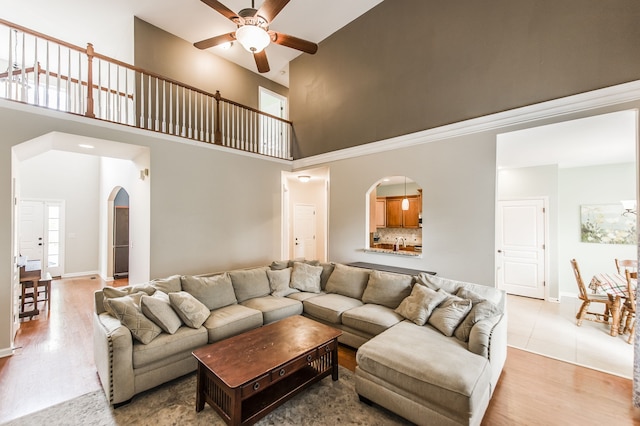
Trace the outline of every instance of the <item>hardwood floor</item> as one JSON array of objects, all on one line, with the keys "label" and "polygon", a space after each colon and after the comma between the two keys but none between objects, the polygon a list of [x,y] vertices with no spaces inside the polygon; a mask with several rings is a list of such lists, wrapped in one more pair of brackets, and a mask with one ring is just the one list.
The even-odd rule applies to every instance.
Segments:
[{"label": "hardwood floor", "polygon": [[[88,277],[52,281],[52,306],[50,315],[43,314],[32,320],[24,321],[17,335],[15,344],[19,348],[13,356],[0,359],[0,423],[10,420],[101,388],[93,362],[92,333],[93,292],[106,284],[102,280]],[[482,424],[487,425],[558,425],[581,424],[640,425],[640,410],[633,408],[631,402],[632,382],[626,379],[516,349],[509,347],[507,362]],[[339,346],[340,364],[353,371],[356,365],[355,352],[351,347]],[[115,285],[126,285],[126,281],[118,280]]]}]

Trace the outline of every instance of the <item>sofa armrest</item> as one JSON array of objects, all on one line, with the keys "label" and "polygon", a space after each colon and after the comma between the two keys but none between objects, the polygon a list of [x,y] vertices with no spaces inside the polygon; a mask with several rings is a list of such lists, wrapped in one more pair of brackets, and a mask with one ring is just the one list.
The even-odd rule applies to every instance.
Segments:
[{"label": "sofa armrest", "polygon": [[507,312],[506,309],[502,315],[480,321],[474,325],[471,331],[469,341],[469,350],[485,357],[489,360],[492,372],[491,383],[491,392],[493,393],[496,385],[506,361],[507,353]]},{"label": "sofa armrest", "polygon": [[93,335],[94,361],[105,393],[110,404],[117,404],[131,399],[135,395],[133,364],[133,340],[129,329],[122,325],[118,319],[112,317],[108,314],[94,314],[94,328]]}]

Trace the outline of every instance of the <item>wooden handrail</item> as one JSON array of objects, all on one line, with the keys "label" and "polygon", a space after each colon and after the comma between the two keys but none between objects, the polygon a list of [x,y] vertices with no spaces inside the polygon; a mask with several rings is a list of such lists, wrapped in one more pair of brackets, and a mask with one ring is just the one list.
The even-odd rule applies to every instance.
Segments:
[{"label": "wooden handrail", "polygon": [[11,28],[16,29],[20,31],[46,40],[51,41],[71,49],[76,50],[82,53],[86,53],[86,49],[63,41],[29,29],[16,24],[10,22],[0,18],[0,24],[4,25]]},{"label": "wooden handrail", "polygon": [[[125,120],[106,120],[127,125],[131,123],[131,113],[137,114],[139,105],[141,114],[133,120],[140,120],[138,126],[144,128],[244,150],[289,159],[292,122],[282,118],[222,97],[219,91],[212,93],[96,52],[90,42],[83,48],[12,23],[0,18],[0,25],[21,33],[29,35],[58,45],[58,56],[61,46],[79,53],[78,62],[85,56],[86,73],[79,73],[77,78],[61,73],[61,69],[50,69],[48,61],[43,69],[35,56],[36,65],[27,68],[23,63],[20,69],[9,69],[0,74],[0,78],[34,73],[37,86],[39,75],[46,74],[48,83],[50,77],[87,88],[81,91],[85,99],[76,98],[75,105],[80,107],[68,112],[105,120],[105,114],[124,114]],[[119,82],[115,88],[109,81],[103,88],[103,79],[100,73],[105,62],[109,77],[114,66],[118,67],[115,71],[118,83],[123,71],[125,80],[125,89],[121,92]],[[124,104],[121,111],[119,101],[106,97],[104,101],[94,95],[96,90],[100,93],[105,92],[119,99],[126,99],[134,104]],[[132,93],[126,85],[132,78],[134,82]],[[37,91],[35,91],[35,104],[40,105]],[[155,99],[150,97],[153,91],[152,84],[155,84]],[[167,83],[170,87],[167,93],[165,88]],[[210,101],[214,103],[209,113]],[[270,119],[263,122],[259,117]],[[176,103],[171,99],[175,93]],[[98,74],[94,77],[94,66]],[[158,93],[162,93],[162,99],[158,98]],[[141,96],[141,104],[136,100]],[[206,116],[202,115],[206,107]],[[180,91],[182,98],[178,100]],[[151,110],[153,104],[155,111]]]}]

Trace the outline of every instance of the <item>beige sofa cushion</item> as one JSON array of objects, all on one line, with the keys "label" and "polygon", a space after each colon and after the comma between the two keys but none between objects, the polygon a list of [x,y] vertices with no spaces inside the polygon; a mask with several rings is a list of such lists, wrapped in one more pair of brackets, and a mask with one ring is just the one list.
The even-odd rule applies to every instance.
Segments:
[{"label": "beige sofa cushion", "polygon": [[169,297],[171,305],[183,322],[186,325],[193,328],[199,328],[205,321],[208,317],[210,313],[209,309],[205,305],[200,302],[193,296],[185,291],[180,291],[182,292],[169,293]]},{"label": "beige sofa cushion", "polygon": [[265,325],[293,315],[297,315],[301,314],[303,310],[303,306],[301,302],[288,298],[278,297],[270,295],[263,297],[250,299],[242,302],[242,305],[254,309],[261,311],[263,316],[263,324]]},{"label": "beige sofa cushion", "polygon": [[206,277],[190,276],[181,276],[182,290],[189,293],[211,310],[237,303],[233,286],[229,274],[225,273]]},{"label": "beige sofa cushion", "polygon": [[358,330],[370,335],[376,335],[384,331],[390,327],[404,320],[402,316],[396,313],[390,308],[374,304],[365,304],[365,305],[347,310],[342,315],[342,324],[356,330]]},{"label": "beige sofa cushion", "polygon": [[164,331],[170,334],[174,334],[182,324],[182,322],[180,318],[170,305],[170,300],[168,295],[162,291],[158,291],[152,296],[143,295],[140,300],[140,307],[143,314],[157,325]]},{"label": "beige sofa cushion", "polygon": [[263,316],[260,311],[241,305],[231,305],[212,311],[209,317],[203,324],[208,332],[208,342],[212,343],[241,333],[262,326],[263,322]]},{"label": "beige sofa cushion", "polygon": [[486,390],[490,387],[491,367],[488,360],[467,350],[466,344],[455,338],[445,336],[430,326],[418,326],[408,321],[403,321],[363,344],[357,351],[356,360],[360,369],[413,395],[427,395],[425,401],[431,408],[448,416],[462,424],[468,424],[469,414],[481,410]]},{"label": "beige sofa cushion", "polygon": [[364,305],[361,301],[356,299],[337,294],[324,294],[307,299],[303,301],[304,308],[304,312],[308,315],[333,324],[340,324],[343,312],[353,308]]},{"label": "beige sofa cushion", "polygon": [[133,368],[140,368],[148,365],[154,362],[162,361],[177,354],[185,353],[189,353],[195,349],[207,344],[207,330],[203,327],[195,329],[188,327],[181,327],[172,335],[163,333],[147,345],[133,344]]},{"label": "beige sofa cushion", "polygon": [[[130,330],[133,337],[140,342],[144,344],[148,344],[162,332],[162,329],[152,321],[144,316],[137,302],[131,296],[122,296],[124,297],[109,298],[104,301],[105,307],[114,316],[126,327]],[[140,297],[146,293],[139,292]]]},{"label": "beige sofa cushion", "polygon": [[353,267],[341,264],[336,264],[333,271],[329,277],[326,286],[326,293],[334,293],[360,300],[363,294],[369,280],[369,275],[371,271],[368,269]]},{"label": "beige sofa cushion", "polygon": [[315,266],[300,262],[294,262],[291,278],[290,286],[298,290],[313,293],[320,293],[321,289],[321,275],[323,271],[322,266]]},{"label": "beige sofa cushion", "polygon": [[414,285],[410,295],[403,300],[395,311],[395,312],[412,321],[416,324],[420,326],[424,325],[434,309],[443,301],[447,298],[447,293],[441,290],[437,291],[422,285]]},{"label": "beige sofa cushion", "polygon": [[181,275],[174,275],[169,277],[158,279],[151,280],[151,284],[157,289],[166,293],[177,292],[182,291],[181,284]]},{"label": "beige sofa cushion", "polygon": [[293,293],[287,296],[289,298],[303,302],[305,300],[311,298],[316,297],[320,295],[327,294],[323,292],[319,293],[299,292],[295,293]]},{"label": "beige sofa cushion", "polygon": [[413,277],[407,275],[390,273],[373,270],[370,274],[368,283],[362,297],[363,303],[371,303],[385,306],[393,309],[397,308],[402,301],[411,293]]},{"label": "beige sofa cushion", "polygon": [[237,270],[229,272],[235,293],[238,304],[239,303],[252,298],[265,296],[269,295],[271,291],[268,278],[266,272],[269,267],[260,267],[244,270]]}]

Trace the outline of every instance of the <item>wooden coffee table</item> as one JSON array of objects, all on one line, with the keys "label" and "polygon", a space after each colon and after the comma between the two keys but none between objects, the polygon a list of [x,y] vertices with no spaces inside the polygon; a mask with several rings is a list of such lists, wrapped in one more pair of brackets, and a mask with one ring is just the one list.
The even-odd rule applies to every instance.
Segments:
[{"label": "wooden coffee table", "polygon": [[207,402],[230,425],[252,424],[298,393],[312,384],[331,374],[334,381],[338,379],[338,341],[341,331],[301,316],[293,316],[198,349],[192,353],[198,361],[196,411],[201,411]]}]

